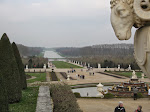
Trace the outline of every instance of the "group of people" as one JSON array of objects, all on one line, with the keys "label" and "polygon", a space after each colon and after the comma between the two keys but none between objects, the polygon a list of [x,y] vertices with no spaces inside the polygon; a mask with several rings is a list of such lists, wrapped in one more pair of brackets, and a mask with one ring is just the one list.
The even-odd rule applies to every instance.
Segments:
[{"label": "group of people", "polygon": [[95,73],[93,72],[94,73],[89,72],[90,77],[92,74],[94,76]]},{"label": "group of people", "polygon": [[69,71],[68,69],[68,73],[73,73],[77,71],[74,69],[73,69]]},{"label": "group of people", "polygon": [[[119,101],[119,105],[115,108],[114,112],[126,112],[125,107],[124,109],[123,102],[121,101]],[[142,110],[142,106],[140,104],[134,112],[144,112]]]},{"label": "group of people", "polygon": [[85,79],[85,75],[82,75],[76,74],[76,77],[81,79]]}]

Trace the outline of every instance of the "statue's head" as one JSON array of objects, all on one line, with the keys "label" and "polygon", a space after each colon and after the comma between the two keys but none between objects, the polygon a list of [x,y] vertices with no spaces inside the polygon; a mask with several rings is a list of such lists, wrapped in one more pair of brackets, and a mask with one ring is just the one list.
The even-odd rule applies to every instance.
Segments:
[{"label": "statue's head", "polygon": [[119,40],[126,40],[130,39],[131,35],[131,30],[132,26],[139,28],[143,26],[149,21],[150,21],[150,0],[111,0],[110,5],[111,3],[111,23],[116,35]]}]

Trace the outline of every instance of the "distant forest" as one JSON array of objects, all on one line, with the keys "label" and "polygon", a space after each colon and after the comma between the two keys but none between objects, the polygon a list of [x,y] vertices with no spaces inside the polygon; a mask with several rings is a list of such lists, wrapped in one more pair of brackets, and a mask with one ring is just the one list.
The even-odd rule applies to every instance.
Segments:
[{"label": "distant forest", "polygon": [[41,56],[41,54],[45,48],[39,47],[30,47],[19,44],[17,44],[17,46],[22,57],[22,61],[24,65],[24,68],[27,64],[29,68],[43,68],[44,64],[46,64],[48,61],[48,59],[43,57],[42,58],[43,54]]},{"label": "distant forest", "polygon": [[56,48],[55,50],[63,55],[70,57],[70,59],[71,59],[84,62],[90,63],[92,67],[97,67],[97,64],[100,63],[102,67],[117,67],[119,63],[120,64],[122,68],[127,68],[129,65],[130,64],[133,70],[134,69],[139,69],[138,65],[136,63],[133,55],[134,51],[134,49],[133,44],[105,44],[101,45],[97,45],[84,47],[81,48],[69,47]]},{"label": "distant forest", "polygon": [[36,56],[40,55],[40,54],[43,50],[45,48],[39,47],[29,47],[19,44],[17,44],[17,46],[22,57],[23,56]]},{"label": "distant forest", "polygon": [[133,55],[133,50],[134,52],[133,45],[131,44],[116,44],[108,45],[110,44],[105,44],[103,45],[98,45],[83,47],[82,48],[68,47],[56,48],[56,51],[64,55],[72,57],[85,56],[104,56],[108,55],[115,56],[115,57],[122,56],[127,55],[125,56]]}]

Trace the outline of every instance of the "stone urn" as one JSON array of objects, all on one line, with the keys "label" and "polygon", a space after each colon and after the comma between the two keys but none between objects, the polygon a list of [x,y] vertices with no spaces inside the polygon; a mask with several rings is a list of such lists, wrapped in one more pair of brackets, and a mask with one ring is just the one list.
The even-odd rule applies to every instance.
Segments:
[{"label": "stone urn", "polygon": [[100,82],[97,86],[97,89],[99,93],[97,96],[103,98],[104,98],[104,95],[101,93],[105,90],[103,90],[103,86]]},{"label": "stone urn", "polygon": [[67,75],[67,79],[69,82],[70,78],[70,75]]},{"label": "stone urn", "polygon": [[144,79],[144,75],[145,76],[143,72],[141,75],[141,79]]}]

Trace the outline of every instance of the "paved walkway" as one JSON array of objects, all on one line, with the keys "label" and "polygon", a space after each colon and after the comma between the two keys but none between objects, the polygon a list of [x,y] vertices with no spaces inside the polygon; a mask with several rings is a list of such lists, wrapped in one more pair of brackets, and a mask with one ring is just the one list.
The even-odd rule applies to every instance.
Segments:
[{"label": "paved walkway", "polygon": [[[98,83],[102,82],[100,83],[113,82],[121,82],[128,81],[131,79],[129,78],[121,79],[107,75],[106,75],[99,73],[96,72],[104,72],[105,69],[104,68],[98,69],[94,69],[87,72],[86,70],[88,69],[83,69],[83,71],[81,71],[81,67],[79,70],[79,68],[74,70],[76,70],[76,72],[74,73],[69,73],[70,77],[75,78],[73,79],[78,79],[76,80],[72,80],[68,81],[61,76],[59,72],[66,72],[68,75],[67,71],[72,69],[56,69],[54,70],[57,76],[60,80],[61,81],[63,81],[69,84],[70,85],[82,84],[89,83]],[[76,74],[83,75],[85,75],[85,79],[81,79],[76,77]],[[139,79],[142,81],[146,82],[150,82],[150,79],[146,78],[144,79]],[[95,73],[93,77],[92,74],[90,77],[89,72],[93,73],[93,72]],[[47,82],[49,82],[50,81],[49,78],[48,76],[47,78]],[[47,69],[47,71],[52,71],[49,69]],[[38,83],[40,82],[36,82],[34,83]],[[32,84],[28,84],[29,86]],[[53,81],[51,81],[51,82],[55,82]],[[124,76],[119,76],[122,77]],[[34,85],[33,83],[32,85]]]},{"label": "paved walkway", "polygon": [[142,108],[143,112],[150,112],[150,100],[147,98],[139,99],[135,101],[131,98],[124,98],[108,99],[87,99],[79,98],[81,99],[77,99],[77,101],[82,111],[83,109],[83,112],[114,112],[114,108],[117,106],[119,101],[123,101],[124,102],[124,106],[126,110],[126,112],[134,112],[138,105],[142,105],[143,109]]},{"label": "paved walkway", "polygon": [[49,88],[48,86],[40,86],[39,91],[37,102],[36,112],[53,112],[52,109],[52,105],[50,97],[50,93]]}]

